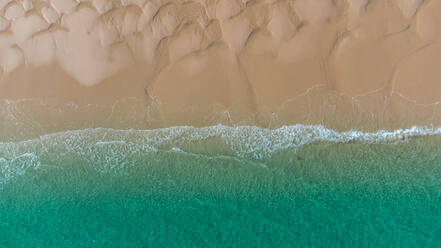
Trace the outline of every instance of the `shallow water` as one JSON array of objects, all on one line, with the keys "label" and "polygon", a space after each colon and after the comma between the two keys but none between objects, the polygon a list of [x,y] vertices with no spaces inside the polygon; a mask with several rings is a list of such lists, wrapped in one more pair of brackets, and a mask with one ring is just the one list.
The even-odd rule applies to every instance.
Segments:
[{"label": "shallow water", "polygon": [[203,128],[179,127],[146,131],[101,129],[89,129],[50,134],[28,141],[0,143],[0,247],[436,247],[441,245],[441,138],[439,129],[415,128],[390,132],[382,131],[374,133],[353,132],[339,133],[320,126],[308,126],[296,125],[273,130],[250,127],[236,127],[216,126]]}]

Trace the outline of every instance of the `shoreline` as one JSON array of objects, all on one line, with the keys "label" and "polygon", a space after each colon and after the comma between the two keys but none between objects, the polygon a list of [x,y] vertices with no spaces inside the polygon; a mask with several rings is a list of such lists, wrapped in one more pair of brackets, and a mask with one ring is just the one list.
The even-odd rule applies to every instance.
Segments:
[{"label": "shoreline", "polygon": [[115,100],[109,99],[92,102],[77,99],[69,101],[55,97],[39,98],[29,98],[14,100],[0,99],[0,109],[2,126],[0,132],[0,140],[8,140],[7,134],[12,137],[16,133],[30,133],[35,132],[41,134],[67,130],[99,127],[121,129],[154,129],[185,125],[199,127],[210,126],[219,124],[232,126],[245,125],[274,129],[283,126],[300,124],[307,125],[322,125],[338,131],[356,130],[365,131],[392,130],[409,128],[413,126],[441,126],[441,107],[440,103],[424,104],[418,104],[399,94],[395,94],[389,97],[385,97],[382,90],[371,91],[366,94],[351,98],[328,90],[323,85],[317,85],[289,100],[276,108],[262,107],[257,111],[245,110],[239,106],[227,108],[219,104],[207,105],[196,108],[189,106],[171,106],[165,103],[153,102],[145,96],[138,97],[130,96]]},{"label": "shoreline", "polygon": [[251,148],[258,145],[261,149],[271,149],[271,154],[281,150],[292,148],[296,149],[312,143],[323,142],[327,142],[339,144],[398,144],[410,141],[416,138],[423,137],[441,136],[441,126],[435,127],[413,126],[407,129],[385,130],[379,130],[375,132],[367,132],[359,130],[351,130],[340,132],[326,127],[322,125],[306,125],[300,124],[285,126],[274,129],[263,128],[256,126],[248,126],[244,125],[230,126],[219,124],[217,125],[200,127],[190,126],[177,126],[153,129],[119,129],[98,127],[63,131],[43,134],[37,137],[24,140],[12,141],[0,141],[0,145],[6,146],[24,144],[37,142],[49,142],[53,139],[57,143],[61,142],[60,137],[78,137],[74,140],[80,142],[103,144],[115,142],[123,144],[127,142],[140,145],[147,145],[154,151],[165,145],[167,147],[174,144],[180,146],[190,144],[193,142],[205,142],[212,138],[219,139],[231,146],[231,149],[240,147],[244,148],[248,145],[249,152],[254,151],[258,153],[258,148]]},{"label": "shoreline", "polygon": [[[148,167],[149,163],[142,163],[143,159],[169,154],[193,156],[197,158],[211,159],[226,158],[252,162],[258,164],[274,165],[295,162],[306,154],[310,154],[312,159],[318,159],[309,153],[317,153],[314,147],[327,150],[333,150],[337,155],[340,148],[351,152],[341,154],[347,157],[356,156],[362,156],[366,150],[386,156],[382,151],[409,149],[426,149],[435,156],[441,136],[441,126],[435,129],[419,127],[414,127],[404,130],[396,130],[392,132],[380,131],[372,133],[358,131],[338,132],[322,126],[307,126],[303,125],[287,126],[273,130],[250,126],[243,126],[233,127],[219,125],[200,128],[186,126],[147,130],[118,130],[106,128],[91,128],[83,130],[73,130],[43,135],[29,140],[4,142],[0,140],[0,164],[3,168],[0,175],[0,193],[2,185],[17,177],[24,175],[29,171],[38,171],[47,165],[60,163],[60,161],[85,163],[104,173],[115,172],[119,170],[130,169],[132,165],[137,164]],[[353,154],[351,149],[357,149],[358,153]],[[394,152],[387,156],[395,156]],[[328,156],[319,152],[321,156]]]}]

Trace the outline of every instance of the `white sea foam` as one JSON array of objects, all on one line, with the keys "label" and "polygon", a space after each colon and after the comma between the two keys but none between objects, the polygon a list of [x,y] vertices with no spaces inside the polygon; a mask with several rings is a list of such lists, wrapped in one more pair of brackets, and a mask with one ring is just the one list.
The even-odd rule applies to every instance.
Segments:
[{"label": "white sea foam", "polygon": [[286,126],[276,129],[267,129],[254,126],[238,126],[234,127],[219,125],[199,128],[188,126],[183,126],[150,130],[119,130],[100,128],[69,131],[44,135],[36,139],[18,142],[10,142],[0,143],[0,185],[18,175],[22,175],[30,168],[38,168],[43,164],[50,162],[63,164],[63,160],[68,156],[90,163],[98,170],[105,173],[135,164],[138,155],[143,155],[157,152],[161,150],[186,151],[183,147],[213,138],[220,140],[237,156],[243,158],[262,159],[269,158],[275,153],[282,150],[290,149],[294,152],[300,147],[313,142],[324,142],[382,144],[404,142],[408,139],[415,136],[424,136],[441,134],[441,128],[416,127],[391,131],[364,132],[356,131],[338,132],[320,125],[302,125]]}]

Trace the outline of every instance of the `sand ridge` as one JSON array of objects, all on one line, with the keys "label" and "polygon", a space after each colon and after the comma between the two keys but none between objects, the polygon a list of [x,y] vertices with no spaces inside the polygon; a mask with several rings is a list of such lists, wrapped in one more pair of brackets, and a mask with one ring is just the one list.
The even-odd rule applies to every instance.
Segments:
[{"label": "sand ridge", "polygon": [[[441,35],[438,13],[441,9],[441,2],[433,0],[195,0],[41,0],[1,0],[0,5],[0,98],[7,99],[31,98],[55,98],[59,101],[76,101],[83,104],[94,103],[108,104],[127,97],[142,98],[147,109],[155,109],[154,117],[167,124],[192,124],[212,111],[228,111],[230,118],[268,126],[274,118],[282,119],[281,123],[295,123],[310,120],[311,115],[319,116],[312,122],[326,124],[355,114],[361,124],[360,116],[379,126],[391,120],[406,123],[429,116],[434,120],[441,96],[441,75],[437,67],[440,62],[441,48],[437,43]],[[423,116],[412,111],[424,107]]]}]

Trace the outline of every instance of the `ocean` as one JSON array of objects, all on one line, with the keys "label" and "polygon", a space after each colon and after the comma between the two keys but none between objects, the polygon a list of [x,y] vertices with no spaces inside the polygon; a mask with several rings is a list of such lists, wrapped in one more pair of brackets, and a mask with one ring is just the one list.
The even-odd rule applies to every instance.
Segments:
[{"label": "ocean", "polygon": [[120,130],[104,128],[94,128],[54,133],[22,141],[7,141],[0,143],[0,247],[441,247],[441,128],[420,127],[391,131],[366,132],[358,131],[337,132],[322,126],[299,125],[268,129],[252,126],[231,126],[218,125],[200,128],[186,126],[147,130]]}]

